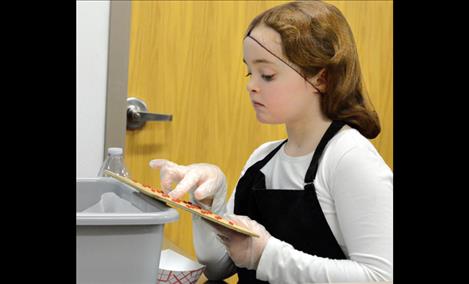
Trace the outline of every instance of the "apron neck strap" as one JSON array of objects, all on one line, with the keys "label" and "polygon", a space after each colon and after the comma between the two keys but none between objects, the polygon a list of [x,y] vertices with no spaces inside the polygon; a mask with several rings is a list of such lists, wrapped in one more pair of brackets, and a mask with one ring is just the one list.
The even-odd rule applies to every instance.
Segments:
[{"label": "apron neck strap", "polygon": [[268,163],[275,154],[279,151],[283,144],[284,144],[289,140],[287,139],[281,143],[273,150],[263,159],[255,163],[252,167],[252,168],[256,170],[260,170],[264,165]]},{"label": "apron neck strap", "polygon": [[325,147],[330,140],[345,124],[343,121],[334,120],[330,125],[321,139],[314,153],[312,160],[305,176],[305,188],[312,186],[318,168],[319,160],[322,154]]}]

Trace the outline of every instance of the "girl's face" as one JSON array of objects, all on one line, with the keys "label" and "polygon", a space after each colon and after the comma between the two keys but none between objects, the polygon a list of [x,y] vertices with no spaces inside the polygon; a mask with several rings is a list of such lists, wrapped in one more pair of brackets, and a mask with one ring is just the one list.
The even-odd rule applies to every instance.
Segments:
[{"label": "girl's face", "polygon": [[[250,77],[247,87],[251,101],[256,112],[257,119],[261,122],[270,124],[291,123],[301,120],[313,114],[315,104],[318,104],[318,94],[309,83],[295,71],[271,54],[251,38],[246,37],[243,44],[244,54],[244,61],[247,66]],[[300,70],[296,65],[288,61],[282,52],[281,41],[280,35],[274,30],[264,25],[260,25],[253,29],[250,35],[258,41],[273,53],[287,62],[296,70]],[[310,82],[315,82],[310,79]]]}]

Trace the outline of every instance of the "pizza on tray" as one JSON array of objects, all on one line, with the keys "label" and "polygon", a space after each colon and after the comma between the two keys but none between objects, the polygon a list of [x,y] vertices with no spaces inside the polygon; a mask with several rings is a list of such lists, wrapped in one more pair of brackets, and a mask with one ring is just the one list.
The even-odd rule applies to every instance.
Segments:
[{"label": "pizza on tray", "polygon": [[205,219],[216,223],[228,228],[249,236],[258,237],[258,235],[250,231],[245,228],[240,226],[225,218],[214,213],[209,210],[205,210],[196,204],[194,204],[189,201],[182,200],[174,198],[171,198],[168,194],[161,190],[150,186],[139,183],[139,182],[126,177],[121,176],[109,171],[105,171],[105,174],[118,180],[134,188],[147,195],[156,199],[164,202],[168,205],[180,208],[191,213],[198,215]]}]

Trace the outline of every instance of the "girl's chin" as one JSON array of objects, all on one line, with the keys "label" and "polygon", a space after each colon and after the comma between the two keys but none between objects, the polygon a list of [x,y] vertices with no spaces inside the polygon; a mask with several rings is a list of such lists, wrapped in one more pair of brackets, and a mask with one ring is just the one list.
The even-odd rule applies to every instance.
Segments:
[{"label": "girl's chin", "polygon": [[257,112],[256,113],[256,117],[259,122],[265,124],[270,124],[274,125],[279,124],[283,124],[283,122],[282,121],[278,121],[271,118],[267,117],[264,115]]}]

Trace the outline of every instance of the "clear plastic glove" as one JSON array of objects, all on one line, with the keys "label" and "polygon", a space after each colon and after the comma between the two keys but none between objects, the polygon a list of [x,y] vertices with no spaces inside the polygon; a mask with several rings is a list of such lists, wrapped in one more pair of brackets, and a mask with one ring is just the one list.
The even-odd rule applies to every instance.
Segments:
[{"label": "clear plastic glove", "polygon": [[253,237],[242,234],[235,231],[209,221],[205,221],[213,228],[219,239],[224,245],[229,255],[236,266],[252,270],[256,270],[260,259],[268,240],[271,236],[264,226],[246,216],[227,214],[224,217],[240,226],[245,227],[260,236],[258,237]]},{"label": "clear plastic glove", "polygon": [[[203,163],[185,166],[177,164],[168,160],[160,159],[154,159],[156,160],[151,160],[149,164],[151,168],[160,169],[160,176],[162,189],[174,198],[180,198],[187,192],[192,193],[196,201],[199,201],[206,205],[211,206],[214,196],[217,195],[218,199],[224,200],[226,193],[226,178],[222,171],[217,166]],[[175,188],[171,190],[173,182],[177,184]]]}]

